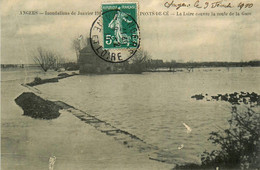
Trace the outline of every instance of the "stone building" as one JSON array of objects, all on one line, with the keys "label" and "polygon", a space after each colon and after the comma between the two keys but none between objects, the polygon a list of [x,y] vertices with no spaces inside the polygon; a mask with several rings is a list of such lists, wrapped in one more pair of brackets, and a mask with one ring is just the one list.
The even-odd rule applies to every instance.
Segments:
[{"label": "stone building", "polygon": [[[134,74],[143,72],[141,71],[143,70],[139,68],[142,64],[139,63],[135,64],[128,64],[131,63],[127,61],[120,63],[111,63],[103,60],[97,56],[89,44],[86,47],[79,51],[79,59],[78,61],[80,74],[117,74],[134,73]],[[88,41],[89,43],[89,38]]]},{"label": "stone building", "polygon": [[80,49],[79,60],[79,68],[80,74],[91,74],[91,73],[95,74],[99,74],[110,73],[116,71],[117,71],[115,67],[116,64],[107,62],[103,60],[96,55],[92,49],[90,45],[89,45],[81,50]]}]

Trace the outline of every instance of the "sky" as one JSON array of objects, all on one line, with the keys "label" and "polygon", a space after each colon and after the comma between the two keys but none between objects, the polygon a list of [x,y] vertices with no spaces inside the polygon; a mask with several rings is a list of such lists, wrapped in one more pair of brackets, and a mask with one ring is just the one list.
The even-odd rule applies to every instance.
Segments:
[{"label": "sky", "polygon": [[[219,8],[209,9],[181,8],[177,11],[174,7],[168,8],[164,7],[164,2],[171,2],[171,0],[139,0],[139,12],[167,11],[171,14],[175,14],[170,16],[160,16],[138,15],[138,22],[140,27],[141,41],[141,49],[147,51],[150,55],[152,59],[162,59],[165,61],[169,61],[173,60],[185,62],[190,61],[239,61],[260,60],[259,50],[260,34],[260,1],[254,0],[223,0],[229,1],[235,4],[239,2],[249,2],[255,5],[250,9],[243,9],[239,11],[237,8],[229,9]],[[38,46],[56,52],[69,61],[76,61],[76,54],[72,47],[72,40],[82,35],[85,37],[89,36],[90,28],[97,15],[54,16],[52,15],[20,15],[20,11],[29,11],[38,10],[39,12],[52,11],[76,12],[97,11],[101,11],[101,0],[47,0],[43,1],[39,0],[1,0],[1,63],[6,64],[28,64],[33,63],[33,57]],[[222,16],[218,17],[208,16],[199,17],[195,16],[175,16],[177,12],[225,12],[250,12],[251,16]],[[182,2],[189,3],[193,5],[196,0],[175,0],[175,2]],[[208,2],[205,0],[199,0],[202,2]],[[210,3],[214,0],[208,0]]]}]

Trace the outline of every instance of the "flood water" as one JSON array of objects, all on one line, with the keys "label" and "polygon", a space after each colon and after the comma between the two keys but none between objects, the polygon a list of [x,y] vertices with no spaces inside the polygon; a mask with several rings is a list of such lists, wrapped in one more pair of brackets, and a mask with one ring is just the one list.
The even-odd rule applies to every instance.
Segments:
[{"label": "flood water", "polygon": [[43,72],[41,68],[36,66],[26,66],[23,68],[19,67],[11,68],[1,68],[1,82],[4,83],[4,82],[8,83],[12,82],[17,83],[25,83],[33,81],[35,77],[48,78],[52,77],[57,76],[57,72],[55,71],[50,70],[47,72]]},{"label": "flood water", "polygon": [[[35,86],[50,99],[63,101],[119,128],[137,136],[149,144],[156,146],[162,151],[162,156],[166,157],[170,157],[178,163],[200,163],[200,155],[203,151],[217,148],[208,141],[209,133],[227,127],[227,120],[230,116],[231,108],[231,104],[220,101],[198,101],[191,98],[192,95],[201,93],[211,95],[230,93],[243,91],[260,93],[260,68],[249,68],[206,68],[194,69],[193,72],[157,73],[105,75],[81,75],[59,80],[59,83],[52,83]],[[187,130],[183,123],[187,125],[191,128],[191,132],[187,134]],[[2,78],[11,73],[2,72]],[[164,153],[172,153],[169,155]]]},{"label": "flood water", "polygon": [[[201,68],[196,69],[192,72],[158,73],[145,73],[138,75],[81,75],[61,80],[57,83],[42,85],[36,87],[45,93],[50,99],[61,100],[117,127],[135,135],[142,139],[148,143],[158,147],[162,150],[172,154],[161,156],[170,157],[178,163],[200,163],[200,155],[203,151],[217,148],[207,140],[210,132],[218,130],[227,126],[227,120],[230,116],[231,108],[231,104],[219,101],[198,101],[191,98],[192,95],[201,93],[211,95],[223,94],[242,91],[247,92],[255,92],[259,94],[260,75],[259,68]],[[192,129],[191,133],[187,133],[187,128],[182,124],[184,123]]]}]

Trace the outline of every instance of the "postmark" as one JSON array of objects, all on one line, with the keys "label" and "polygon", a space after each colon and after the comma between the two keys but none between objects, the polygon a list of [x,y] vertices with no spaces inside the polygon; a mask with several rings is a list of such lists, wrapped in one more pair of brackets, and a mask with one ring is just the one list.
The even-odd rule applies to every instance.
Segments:
[{"label": "postmark", "polygon": [[111,4],[102,4],[102,14],[95,19],[90,30],[90,43],[93,50],[97,56],[106,61],[114,63],[118,63],[126,61],[134,55],[138,49],[140,45],[140,32],[137,20],[137,3],[116,3]]}]

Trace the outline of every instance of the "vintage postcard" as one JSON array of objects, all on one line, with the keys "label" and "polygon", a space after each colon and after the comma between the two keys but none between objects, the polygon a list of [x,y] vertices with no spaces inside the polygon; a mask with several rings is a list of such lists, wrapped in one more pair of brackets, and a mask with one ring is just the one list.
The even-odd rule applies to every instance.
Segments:
[{"label": "vintage postcard", "polygon": [[1,170],[98,170],[102,169],[117,170],[125,169],[132,170],[169,169],[248,169],[259,170],[260,118],[260,2],[256,0],[86,0],[48,0],[44,1],[28,0],[1,0],[1,7]]}]

